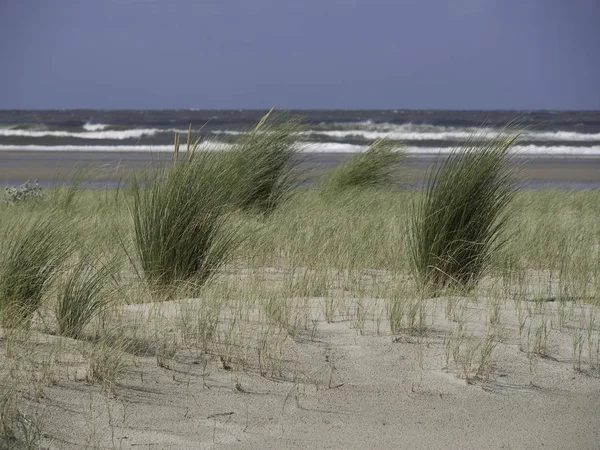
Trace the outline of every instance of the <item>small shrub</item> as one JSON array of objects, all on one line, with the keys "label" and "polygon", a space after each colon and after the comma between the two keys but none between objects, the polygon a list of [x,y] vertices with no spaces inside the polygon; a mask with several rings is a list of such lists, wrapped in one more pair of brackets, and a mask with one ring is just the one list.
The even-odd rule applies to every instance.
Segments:
[{"label": "small shrub", "polygon": [[38,179],[33,181],[29,180],[27,182],[19,186],[7,187],[5,189],[5,202],[13,205],[27,202],[28,203],[41,203],[45,198],[42,188],[38,183]]},{"label": "small shrub", "polygon": [[411,256],[417,279],[426,292],[435,296],[446,287],[451,286],[469,289],[473,287],[490,261],[490,257],[503,243],[501,235],[507,221],[506,208],[514,196],[515,188],[511,181],[513,172],[509,160],[509,151],[518,136],[500,133],[495,139],[482,143],[475,137],[460,148],[451,153],[428,177],[427,184],[420,201],[415,205],[412,215],[412,225],[410,234]]}]

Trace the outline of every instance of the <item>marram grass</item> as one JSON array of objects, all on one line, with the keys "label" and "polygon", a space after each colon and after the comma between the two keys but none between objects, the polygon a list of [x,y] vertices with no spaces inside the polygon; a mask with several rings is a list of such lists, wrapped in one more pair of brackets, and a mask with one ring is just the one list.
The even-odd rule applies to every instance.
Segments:
[{"label": "marram grass", "polygon": [[119,268],[112,261],[107,264],[97,261],[92,262],[92,257],[80,257],[69,271],[68,270],[59,283],[55,311],[58,328],[58,334],[67,337],[78,338],[82,337],[85,326],[93,319],[109,307],[114,297],[110,287],[114,284],[114,277]]},{"label": "marram grass", "polygon": [[510,162],[509,151],[519,135],[502,132],[495,139],[481,143],[476,137],[451,153],[436,169],[429,174],[423,194],[411,213],[410,246],[414,274],[423,291],[430,295],[436,295],[448,287],[471,289],[489,264],[492,256],[504,243],[503,231],[509,218],[506,211],[516,192],[512,182],[513,168]]},{"label": "marram grass", "polygon": [[2,238],[3,250],[0,260],[0,313],[3,325],[7,327],[26,326],[41,306],[46,293],[60,272],[63,263],[74,252],[77,245],[76,227],[70,218],[51,208],[44,208],[36,212],[31,210],[31,215],[16,215],[16,219],[3,221],[4,231]]},{"label": "marram grass", "polygon": [[229,165],[224,163],[222,156],[213,152],[192,152],[171,168],[157,167],[132,182],[132,213],[134,245],[144,277],[153,288],[167,288],[179,282],[188,282],[192,280],[201,284],[228,261],[239,239],[234,230],[225,227],[232,199],[231,194],[232,190]]},{"label": "marram grass", "polygon": [[297,172],[295,168],[298,162],[298,147],[297,143],[300,126],[299,119],[281,114],[275,115],[272,109],[259,123],[252,132],[244,136],[236,142],[232,150],[224,155],[230,167],[230,182],[233,189],[233,198],[236,206],[244,210],[255,210],[262,213],[269,213],[279,206],[288,195],[296,183]]},{"label": "marram grass", "polygon": [[324,192],[338,192],[343,190],[373,188],[377,189],[390,188],[396,180],[394,178],[398,163],[402,160],[403,154],[396,148],[398,145],[386,139],[380,139],[371,144],[367,150],[363,153],[354,155],[347,160],[325,177],[325,181],[323,185]]},{"label": "marram grass", "polygon": [[169,168],[162,166],[146,173],[145,177],[133,181],[133,205],[131,209],[134,225],[134,244],[144,277],[154,288],[163,288],[182,282],[204,283],[223,264],[227,263],[240,238],[236,230],[227,224],[231,213],[236,209],[258,211],[262,213],[272,212],[286,197],[295,183],[294,161],[297,154],[297,135],[299,120],[283,116],[272,116],[272,109],[260,122],[253,131],[235,143],[232,150],[220,152],[198,151],[199,139],[192,144],[190,128],[185,159],[179,161],[179,136],[175,138],[174,165]]}]

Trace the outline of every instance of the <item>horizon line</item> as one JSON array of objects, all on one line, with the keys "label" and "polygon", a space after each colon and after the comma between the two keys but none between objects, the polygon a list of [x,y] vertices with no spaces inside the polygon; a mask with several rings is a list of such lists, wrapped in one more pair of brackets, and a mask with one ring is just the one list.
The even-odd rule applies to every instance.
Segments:
[{"label": "horizon line", "polygon": [[[478,108],[380,108],[275,108],[279,111],[386,111],[390,112],[411,111],[436,111],[459,112],[593,112],[600,113],[600,109],[559,109],[537,108],[526,108],[522,109],[514,108],[486,108],[484,109]],[[211,111],[255,111],[259,112],[268,111],[272,108],[267,107],[263,108],[129,108],[84,108],[79,107],[75,108],[0,108],[0,112],[7,112],[22,111],[26,112],[33,111],[190,111],[194,112]]]}]

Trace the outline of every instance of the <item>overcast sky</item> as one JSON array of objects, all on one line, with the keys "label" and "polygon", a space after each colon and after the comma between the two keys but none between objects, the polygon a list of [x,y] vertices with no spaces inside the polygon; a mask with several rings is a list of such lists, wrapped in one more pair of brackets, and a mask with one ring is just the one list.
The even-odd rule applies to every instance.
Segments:
[{"label": "overcast sky", "polygon": [[0,0],[0,108],[267,108],[275,104],[282,108],[549,109],[600,109],[600,0]]}]

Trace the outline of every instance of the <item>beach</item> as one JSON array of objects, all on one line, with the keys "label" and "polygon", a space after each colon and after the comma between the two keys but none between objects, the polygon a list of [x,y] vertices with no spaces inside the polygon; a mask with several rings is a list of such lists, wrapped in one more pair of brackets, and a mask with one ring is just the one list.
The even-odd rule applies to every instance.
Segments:
[{"label": "beach", "polygon": [[[38,179],[42,185],[50,186],[55,183],[69,183],[75,174],[87,172],[87,176],[94,181],[94,186],[99,187],[107,186],[112,188],[119,182],[125,180],[134,171],[140,171],[151,166],[153,162],[160,160],[171,161],[173,152],[154,153],[148,152],[112,152],[108,151],[86,152],[37,151],[31,152],[0,151],[0,180],[5,186],[20,184],[28,180]],[[600,157],[541,156],[529,157],[515,157],[515,163],[521,167],[516,179],[524,186],[534,188],[549,187],[581,189],[596,189],[600,187]],[[303,160],[298,169],[310,172],[305,185],[313,186],[320,173],[335,168],[353,153],[312,153],[301,156]],[[400,185],[415,187],[421,186],[427,170],[436,164],[436,155],[408,155],[401,167],[398,179]]]},{"label": "beach", "polygon": [[[5,421],[13,407],[15,418],[42,448],[59,449],[98,448],[320,448],[444,448],[459,449],[504,448],[595,449],[600,439],[600,358],[597,191],[525,190],[516,198],[509,230],[510,244],[496,259],[476,288],[468,294],[423,298],[413,280],[406,232],[411,202],[420,191],[367,192],[331,199],[314,190],[300,190],[277,214],[265,220],[242,216],[235,220],[252,237],[236,250],[234,259],[194,293],[183,283],[174,295],[152,294],[125,258],[119,270],[117,289],[104,291],[111,301],[77,339],[58,335],[53,293],[27,330],[3,328],[0,355]],[[72,201],[69,215],[84,231],[79,245],[101,245],[106,251],[120,253],[117,236],[127,236],[131,199],[117,204],[109,191],[84,191]],[[3,206],[12,220],[24,220],[31,210]]]},{"label": "beach", "polygon": [[[57,377],[44,390],[44,398],[34,402],[43,403],[49,448],[173,448],[182,449],[227,448],[352,449],[373,448],[524,449],[531,448],[568,449],[596,449],[600,438],[598,411],[600,406],[598,370],[572,371],[570,330],[551,331],[548,340],[548,355],[529,356],[520,349],[517,314],[510,304],[502,305],[502,340],[494,350],[493,365],[485,381],[477,377],[467,384],[462,366],[446,365],[445,350],[447,337],[457,325],[450,320],[428,318],[427,332],[390,337],[383,320],[378,334],[374,324],[367,323],[362,333],[352,325],[353,317],[336,318],[331,324],[319,319],[316,332],[301,332],[286,344],[288,355],[274,372],[236,368],[225,370],[220,358],[199,354],[186,347],[170,348],[170,354],[132,357],[112,395],[103,394],[87,379],[89,369],[76,342],[63,342],[63,361],[52,365]],[[160,305],[138,305],[128,310],[126,323],[153,321],[154,332],[164,333],[177,323],[176,303]],[[483,302],[465,307],[474,331],[484,328],[487,305]],[[40,352],[56,350],[57,338],[33,338]],[[427,306],[442,317],[448,301],[443,298]],[[310,298],[310,315],[317,318],[323,298]],[[556,312],[549,305],[544,313],[550,317]],[[477,354],[472,369],[474,374],[480,362]],[[360,299],[343,298],[349,305]],[[250,330],[259,333],[260,321]],[[472,303],[467,299],[450,299],[459,302]]]},{"label": "beach", "polygon": [[[479,127],[444,112],[427,113],[433,123],[393,123],[393,115],[423,116],[423,112],[360,112],[314,113],[308,134],[296,121],[269,123],[256,132],[236,130],[257,113],[231,112],[234,124],[218,123],[196,142],[181,129],[195,112],[179,112],[175,123],[165,123],[168,113],[110,112],[91,120],[89,111],[20,116],[0,131],[0,182],[15,187],[30,179],[40,182],[7,190],[0,206],[0,390],[0,448],[285,449],[442,448],[455,449],[596,449],[600,440],[600,221],[600,163],[596,114],[562,113],[551,130],[528,129],[530,142],[516,141],[500,128]],[[476,146],[460,146],[469,136],[479,136]],[[178,141],[179,160],[172,163]],[[572,121],[585,120],[585,130]]]}]

